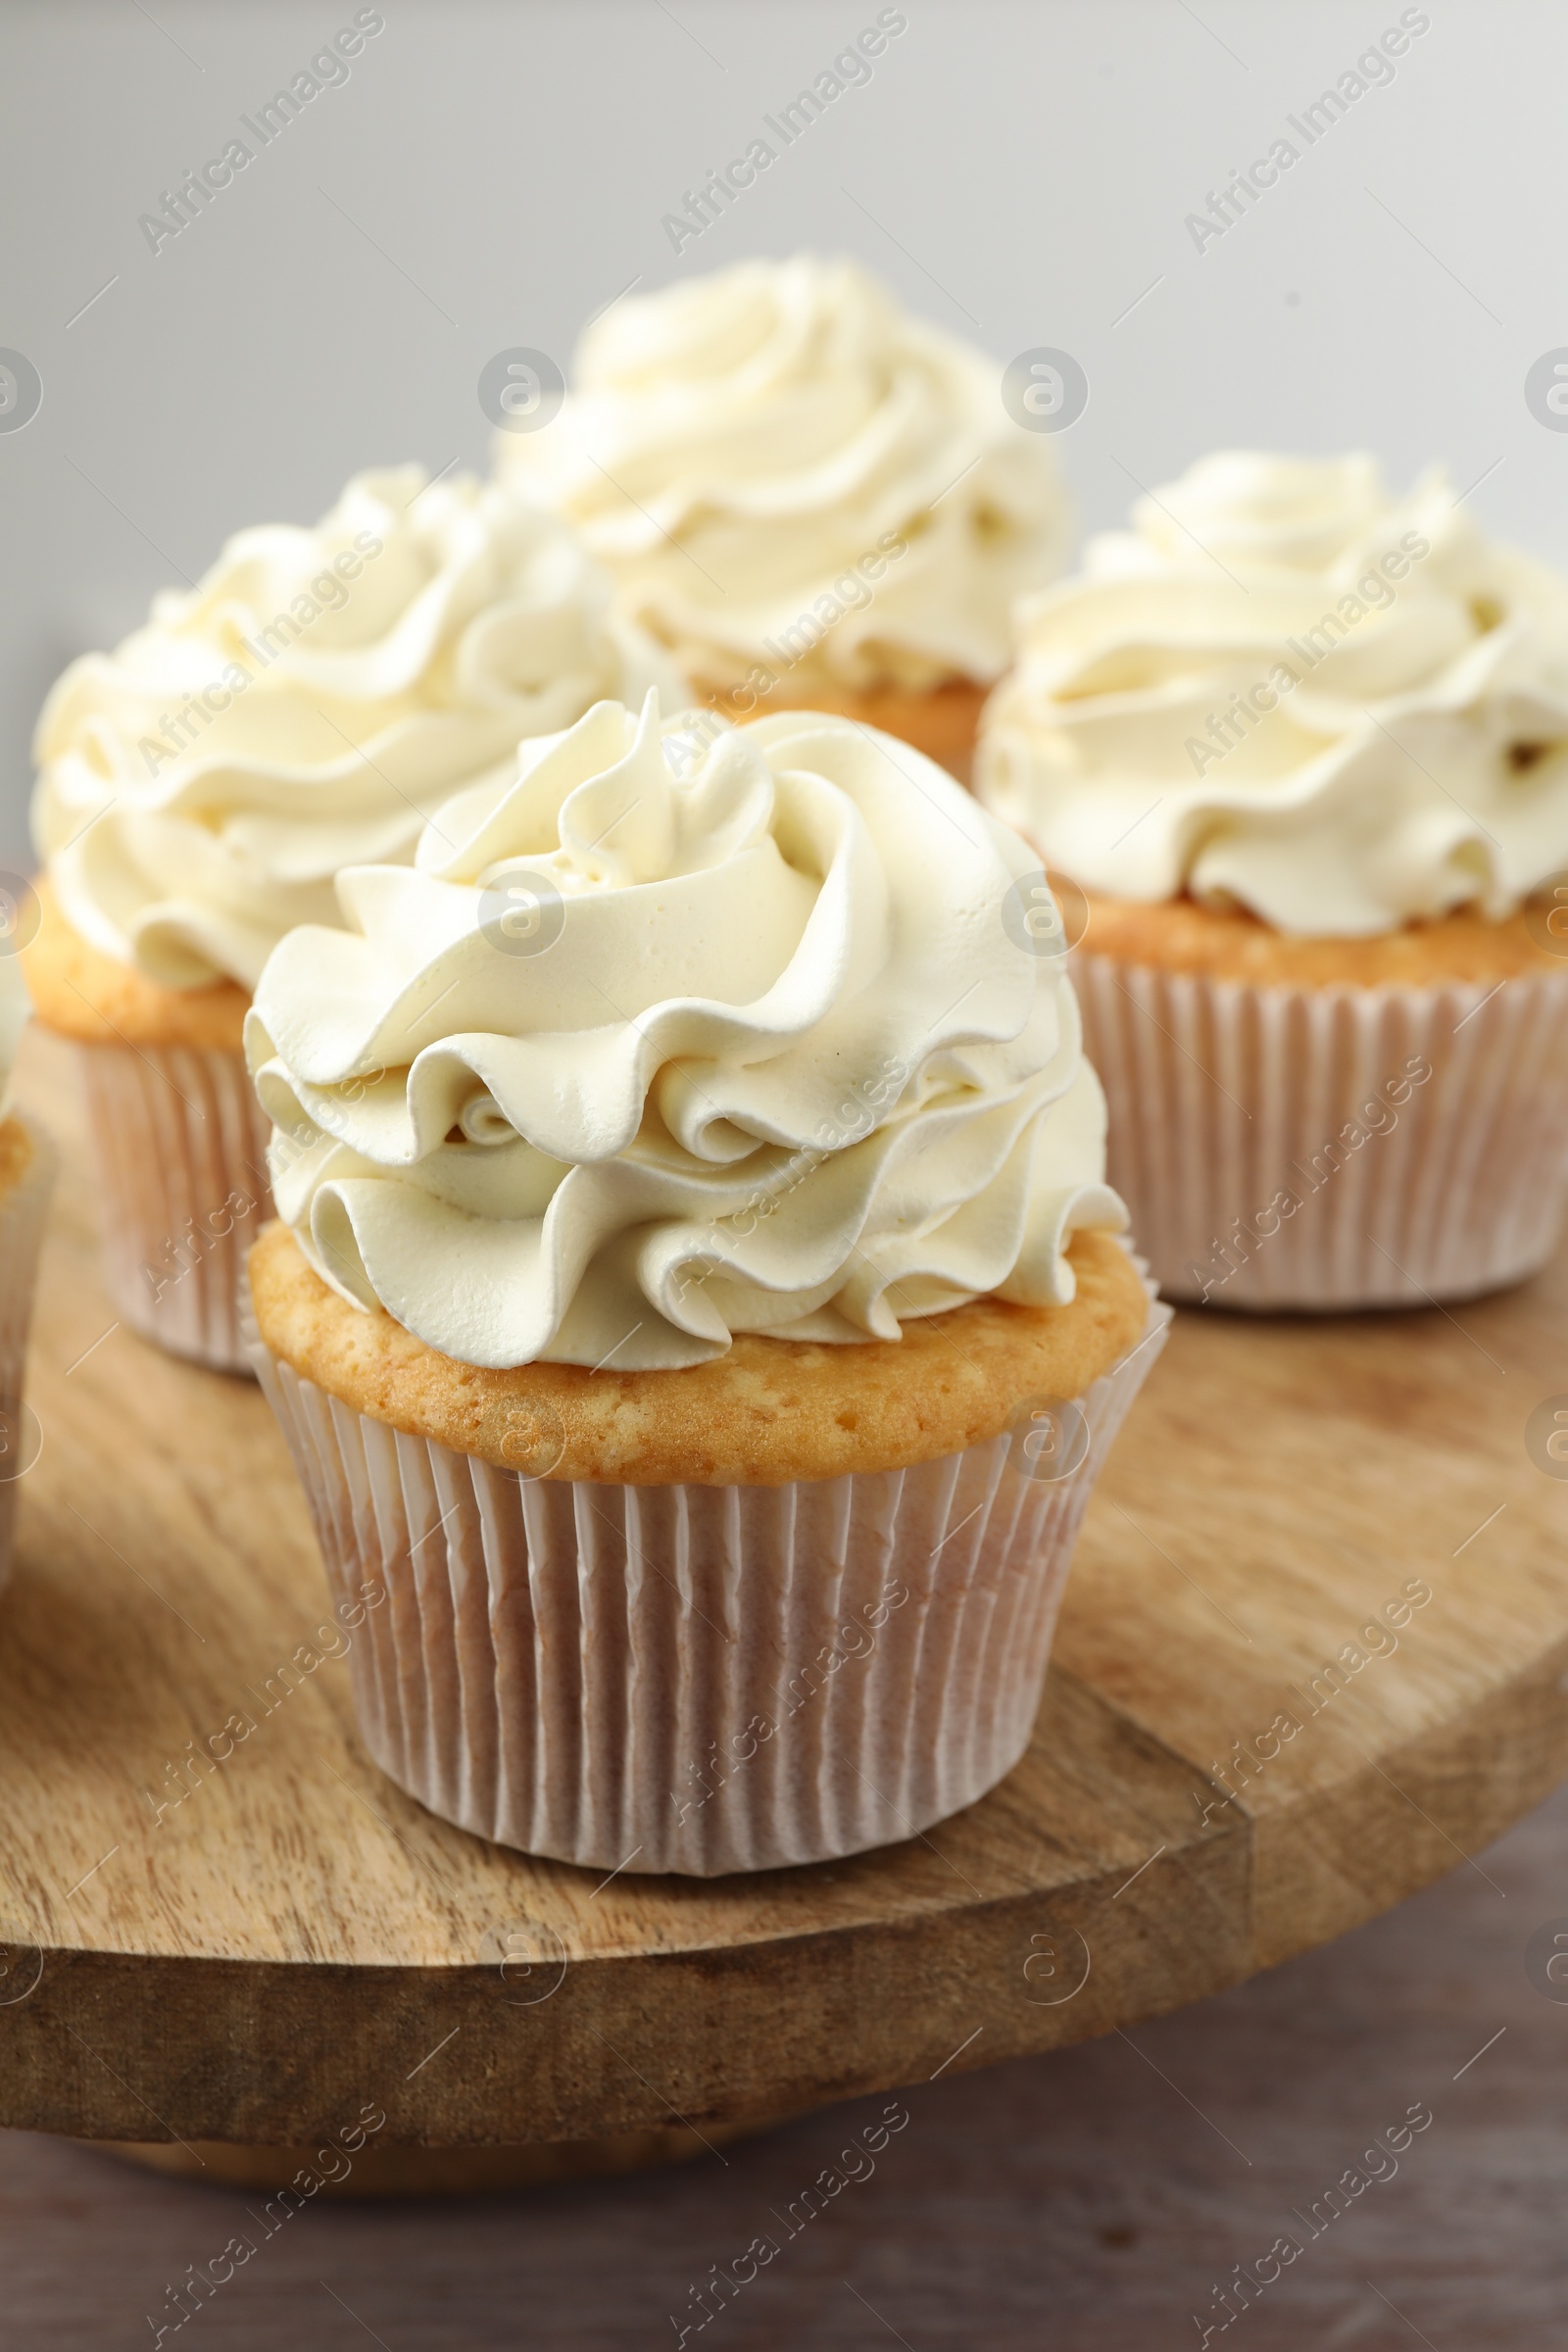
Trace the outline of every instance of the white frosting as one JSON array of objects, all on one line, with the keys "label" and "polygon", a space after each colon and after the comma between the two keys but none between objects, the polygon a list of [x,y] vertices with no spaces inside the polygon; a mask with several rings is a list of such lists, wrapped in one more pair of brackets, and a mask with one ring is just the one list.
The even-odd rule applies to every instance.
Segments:
[{"label": "white frosting", "polygon": [[336,921],[332,877],[342,863],[408,859],[423,827],[453,791],[512,757],[520,738],[561,728],[601,698],[677,686],[665,656],[610,609],[611,586],[562,519],[464,475],[433,483],[413,466],[357,477],[318,527],[261,526],[237,533],[196,590],[161,593],[147,622],[114,652],[76,660],[51,691],[37,726],[34,832],[65,916],[89,942],[172,987],[199,986],[224,974],[251,988],[272,946],[294,923]]},{"label": "white frosting", "polygon": [[740,686],[756,668],[790,677],[791,692],[894,685],[921,689],[956,676],[991,683],[1006,663],[1012,600],[1057,575],[1068,556],[1069,520],[1049,441],[1016,426],[1004,410],[998,365],[909,314],[855,263],[802,258],[753,262],[618,302],[584,335],[576,360],[577,390],[546,429],[498,438],[498,464],[518,485],[563,504],[616,579],[625,606],[675,651],[690,678],[714,687]]},{"label": "white frosting", "polygon": [[1091,542],[1083,574],[1021,609],[1018,665],[988,705],[975,789],[1081,886],[1125,900],[1240,902],[1285,933],[1369,936],[1471,903],[1499,919],[1568,861],[1568,581],[1518,552],[1489,545],[1441,473],[1427,476],[1403,502],[1391,499],[1366,456],[1324,462],[1221,454],[1134,507],[1131,532]]},{"label": "white frosting", "polygon": [[388,1311],[447,1355],[485,1367],[547,1360],[630,1369],[686,1365],[722,1352],[736,1331],[838,1342],[900,1337],[900,1318],[934,1314],[983,1294],[1037,1304],[1073,1296],[1064,1246],[1075,1227],[1126,1222],[1104,1180],[1104,1107],[1059,958],[1027,954],[1004,919],[1009,889],[1037,869],[1029,850],[922,755],[872,730],[812,713],[785,713],[702,738],[663,727],[652,694],[639,717],[607,701],[560,736],[524,746],[514,777],[466,792],[420,843],[416,870],[367,866],[339,875],[343,930],[298,929],[273,952],[247,1022],[247,1054],[272,1120],[274,1197],[313,1263],[348,1298]]}]

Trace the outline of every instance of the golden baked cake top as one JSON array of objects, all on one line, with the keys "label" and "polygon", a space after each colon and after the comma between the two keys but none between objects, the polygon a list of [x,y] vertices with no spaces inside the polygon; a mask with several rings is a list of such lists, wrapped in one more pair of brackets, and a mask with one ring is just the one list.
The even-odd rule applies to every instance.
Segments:
[{"label": "golden baked cake top", "polygon": [[48,880],[40,879],[36,887],[42,912],[39,928],[22,959],[36,1017],[54,1031],[85,1043],[240,1052],[250,993],[229,979],[191,989],[167,988],[134,965],[93,947],[66,921]]},{"label": "golden baked cake top", "polygon": [[468,1366],[423,1344],[383,1311],[368,1312],[338,1297],[310,1267],[286,1226],[272,1222],[261,1234],[248,1261],[251,1293],[261,1339],[295,1372],[360,1413],[499,1466],[557,1478],[632,1484],[774,1485],[902,1468],[960,1451],[1006,1429],[1030,1401],[1076,1398],[1137,1343],[1149,1319],[1147,1292],[1125,1249],[1104,1231],[1079,1231],[1069,1246],[1077,1294],[1067,1305],[1023,1308],[991,1298],[906,1323],[900,1342],[825,1345],[740,1334],[723,1356],[676,1370],[630,1372],[539,1362],[498,1371]]},{"label": "golden baked cake top", "polygon": [[1470,983],[1487,986],[1527,973],[1568,972],[1568,936],[1550,948],[1544,918],[1550,910],[1531,906],[1495,923],[1470,908],[1365,938],[1301,938],[1278,931],[1246,909],[1205,906],[1189,898],[1146,904],[1086,894],[1087,916],[1079,951],[1108,956],[1125,963],[1260,986],[1415,988]]}]

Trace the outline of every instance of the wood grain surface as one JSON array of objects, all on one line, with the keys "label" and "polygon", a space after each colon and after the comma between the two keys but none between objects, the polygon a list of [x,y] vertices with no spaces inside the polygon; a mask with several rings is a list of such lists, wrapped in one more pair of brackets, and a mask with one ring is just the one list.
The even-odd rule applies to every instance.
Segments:
[{"label": "wood grain surface", "polygon": [[[17,1577],[0,1609],[0,1921],[10,1938],[0,1989],[0,2121],[96,2137],[300,2143],[381,2112],[380,2144],[543,2141],[737,2122],[1075,2041],[1188,2003],[1369,1918],[1498,1834],[1568,1772],[1566,1490],[1525,1448],[1530,1414],[1568,1386],[1563,1267],[1519,1293],[1446,1312],[1312,1323],[1182,1315],[1090,1510],[1032,1751],[999,1791],[925,1838],[840,1865],[710,1884],[594,1878],[490,1848],[425,1814],[378,1776],[356,1742],[345,1658],[325,1658],[285,1694],[276,1673],[324,1620],[322,1578],[291,1468],[262,1398],[248,1386],[177,1365],[112,1325],[92,1257],[94,1213],[74,1092],[56,1047],[30,1038],[19,1092],[62,1142],[68,1163],[42,1277],[30,1396],[44,1442],[22,1497]],[[243,1709],[258,1728],[219,1763],[189,1763]],[[1248,1757],[1230,1802],[1217,1776],[1241,1742]]]},{"label": "wood grain surface", "polygon": [[[62,2352],[147,2348],[172,2311],[167,2292],[238,2237],[256,2250],[163,2352],[483,2352],[540,2345],[552,2352],[672,2352],[702,2285],[765,2231],[780,2251],[684,2352],[1178,2352],[1198,2345],[1214,2287],[1291,2230],[1305,2251],[1208,2352],[1544,2352],[1568,2339],[1562,2215],[1568,2169],[1561,2120],[1568,2004],[1544,1997],[1522,1964],[1531,1941],[1567,1909],[1568,1789],[1468,1865],[1363,1929],[1183,2012],[1078,2047],[900,2088],[910,2122],[873,2160],[847,2155],[883,2114],[886,2093],[823,2110],[683,2166],[517,2193],[394,2204],[313,2201],[279,2228],[258,2192],[166,2180],[71,2141],[0,2132],[0,2343]],[[1435,2120],[1383,2178],[1312,2239],[1298,2218],[1418,2100]],[[801,2222],[808,2191],[829,2170],[860,2176]]]}]

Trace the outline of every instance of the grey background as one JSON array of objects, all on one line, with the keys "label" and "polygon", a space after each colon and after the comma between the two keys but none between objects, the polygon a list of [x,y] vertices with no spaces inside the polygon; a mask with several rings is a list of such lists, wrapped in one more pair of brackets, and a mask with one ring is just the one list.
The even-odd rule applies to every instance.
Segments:
[{"label": "grey background", "polygon": [[1552,6],[1430,6],[1431,30],[1228,234],[1197,253],[1183,220],[1400,16],[1398,0],[1298,6],[1143,0],[977,5],[907,0],[908,29],[715,226],[676,257],[660,220],[877,15],[877,0],[783,6],[619,0],[512,6],[384,0],[385,31],[179,238],[151,253],[137,220],[354,16],[356,2],[30,6],[8,0],[0,29],[0,162],[6,229],[0,335],[41,370],[44,406],[24,431],[0,435],[0,858],[23,851],[31,718],[61,664],[133,626],[157,586],[201,573],[226,533],[249,520],[316,518],[353,469],[394,460],[488,462],[475,380],[498,348],[524,343],[567,359],[578,327],[620,289],[803,246],[857,253],[929,316],[1007,360],[1031,345],[1064,346],[1089,371],[1089,412],[1056,443],[1087,526],[1112,523],[1135,494],[1216,445],[1375,449],[1398,483],[1441,456],[1486,524],[1548,554],[1563,551],[1568,436],[1543,430],[1523,404],[1526,368],[1567,335],[1559,156],[1568,13]]}]

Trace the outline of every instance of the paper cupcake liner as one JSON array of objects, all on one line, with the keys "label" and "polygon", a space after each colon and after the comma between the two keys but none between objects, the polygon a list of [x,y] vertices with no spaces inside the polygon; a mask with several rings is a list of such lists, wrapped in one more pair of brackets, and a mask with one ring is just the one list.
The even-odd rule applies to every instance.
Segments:
[{"label": "paper cupcake liner", "polygon": [[1079,1519],[1117,1428],[1163,1342],[1170,1310],[1152,1303],[1145,1340],[1050,1426],[1065,1477],[1033,1476],[1018,1437],[1003,1436],[913,1469],[775,1487],[639,1487],[534,1479],[391,1429],[331,1397],[254,1342],[255,1365],[302,1474],[336,1602],[370,1603],[350,1662],[361,1730],[378,1766],[428,1809],[495,1842],[597,1869],[712,1875],[828,1859],[909,1837],[975,1800],[1010,1770],[1028,1745]]},{"label": "paper cupcake liner", "polygon": [[12,1568],[14,1528],[20,1482],[36,1458],[42,1436],[36,1421],[24,1406],[24,1372],[39,1255],[59,1157],[50,1139],[30,1118],[12,1113],[25,1129],[32,1146],[32,1156],[21,1179],[0,1198],[0,1590],[9,1580]]},{"label": "paper cupcake liner", "polygon": [[236,1306],[244,1254],[261,1224],[273,1212],[265,1157],[271,1127],[256,1099],[240,1053],[217,1050],[79,1044],[99,1170],[105,1282],[122,1322],[167,1350],[216,1369],[250,1374]]},{"label": "paper cupcake liner", "polygon": [[1493,988],[1467,983],[1425,988],[1271,988],[1143,967],[1081,952],[1071,959],[1088,1055],[1103,1083],[1109,1114],[1107,1180],[1126,1200],[1140,1245],[1163,1292],[1178,1299],[1258,1309],[1413,1305],[1498,1290],[1539,1270],[1555,1249],[1568,1197],[1568,973],[1523,974]]}]

